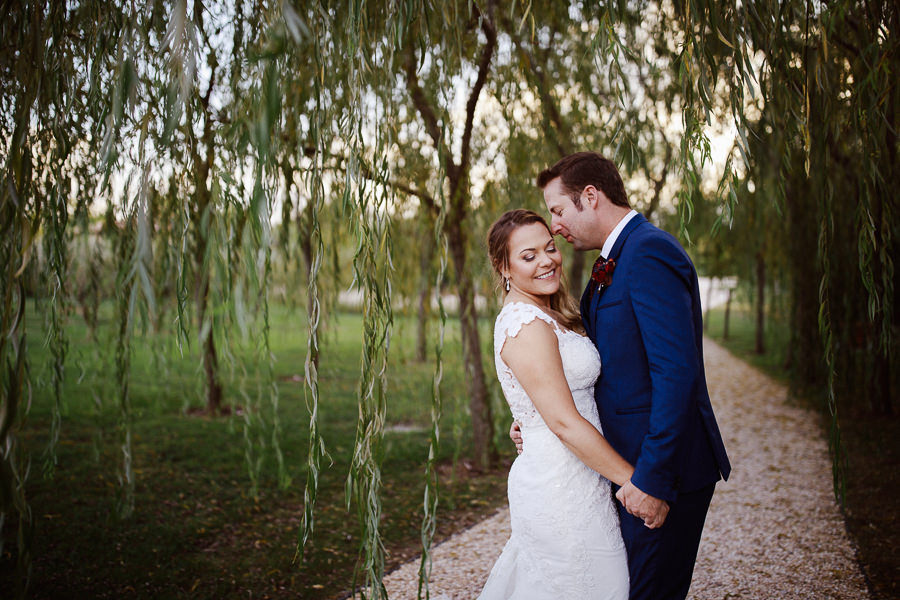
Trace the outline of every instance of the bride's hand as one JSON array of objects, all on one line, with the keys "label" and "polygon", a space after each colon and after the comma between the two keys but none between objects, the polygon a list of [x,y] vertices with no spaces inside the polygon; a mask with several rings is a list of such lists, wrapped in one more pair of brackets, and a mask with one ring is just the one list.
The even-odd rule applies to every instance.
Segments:
[{"label": "bride's hand", "polygon": [[509,436],[515,444],[517,450],[517,454],[521,454],[523,451],[523,438],[521,432],[520,424],[516,421],[513,421],[509,432]]}]

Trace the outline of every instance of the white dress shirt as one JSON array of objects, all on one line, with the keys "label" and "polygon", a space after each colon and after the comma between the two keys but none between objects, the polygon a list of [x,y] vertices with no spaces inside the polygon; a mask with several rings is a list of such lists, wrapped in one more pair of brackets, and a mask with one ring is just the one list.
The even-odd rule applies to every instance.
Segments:
[{"label": "white dress shirt", "polygon": [[629,221],[639,213],[633,209],[623,217],[609,235],[606,240],[601,250],[601,254],[605,259],[609,258],[609,255],[618,237]]}]

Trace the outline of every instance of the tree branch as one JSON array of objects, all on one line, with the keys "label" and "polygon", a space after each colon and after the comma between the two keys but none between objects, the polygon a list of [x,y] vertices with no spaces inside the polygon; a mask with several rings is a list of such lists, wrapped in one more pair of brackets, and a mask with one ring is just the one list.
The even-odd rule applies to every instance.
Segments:
[{"label": "tree branch", "polygon": [[672,163],[671,158],[672,158],[673,148],[671,144],[666,143],[666,154],[663,163],[663,169],[658,181],[650,177],[649,170],[646,166],[644,168],[648,178],[653,184],[654,193],[647,208],[644,212],[644,216],[649,219],[658,207],[661,199],[661,192],[667,178],[668,173]]},{"label": "tree branch", "polygon": [[416,61],[415,52],[411,44],[408,44],[405,52],[404,69],[406,73],[406,84],[412,100],[415,107],[424,121],[426,130],[432,139],[438,152],[443,155],[448,167],[454,164],[449,149],[444,144],[441,126],[420,85],[416,70]]},{"label": "tree branch", "polygon": [[[432,213],[438,214],[438,204],[434,198],[426,192],[414,188],[408,184],[379,177],[374,173],[367,163],[360,160],[358,163],[360,167],[360,174],[364,177],[376,183],[387,186],[419,199],[423,202]],[[334,164],[323,167],[337,172],[346,173],[346,167],[342,164],[347,160],[343,156],[332,154],[325,154],[326,157],[334,159]],[[316,149],[312,147],[304,147],[303,149],[305,156],[312,156],[316,153]]]},{"label": "tree branch", "polygon": [[508,16],[503,18],[503,24],[513,41],[522,58],[527,65],[532,76],[529,78],[537,91],[543,107],[544,120],[550,124],[555,134],[555,145],[560,156],[565,156],[571,153],[571,150],[563,140],[569,137],[557,105],[550,93],[545,74],[539,67],[533,54],[525,47],[521,36],[515,30],[515,26]]},{"label": "tree branch", "polygon": [[497,44],[497,32],[493,21],[494,9],[494,0],[488,0],[488,15],[484,15],[477,5],[474,5],[474,10],[481,16],[481,27],[488,41],[482,50],[481,58],[479,62],[478,74],[467,102],[465,126],[462,141],[462,154],[459,167],[462,172],[468,167],[470,155],[470,144],[474,120],[474,114],[481,91],[487,79],[494,51]]}]

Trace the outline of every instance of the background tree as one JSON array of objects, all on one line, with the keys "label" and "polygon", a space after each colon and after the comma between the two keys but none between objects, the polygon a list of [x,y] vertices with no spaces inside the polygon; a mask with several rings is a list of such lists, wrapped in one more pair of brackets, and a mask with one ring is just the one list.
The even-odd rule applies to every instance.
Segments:
[{"label": "background tree", "polygon": [[[485,377],[472,281],[468,271],[467,242],[470,236],[466,220],[471,209],[470,180],[472,141],[477,106],[491,69],[497,42],[494,2],[489,1],[483,11],[474,5],[454,4],[445,8],[467,20],[458,33],[468,42],[456,47],[444,46],[448,50],[471,53],[467,58],[474,69],[474,81],[468,91],[458,153],[454,151],[449,141],[455,137],[448,113],[436,108],[432,99],[441,95],[447,80],[439,68],[434,68],[421,77],[419,71],[425,59],[418,54],[412,37],[404,39],[404,74],[406,86],[412,105],[419,114],[439,160],[447,196],[446,217],[443,224],[456,279],[459,313],[469,387],[469,406],[472,417],[472,434],[474,458],[478,466],[487,467],[493,459],[493,422]],[[440,44],[433,49],[440,52],[442,44],[450,42],[430,32]],[[443,52],[444,61],[454,57],[457,52]],[[436,54],[429,57],[435,67],[441,63]]]}]

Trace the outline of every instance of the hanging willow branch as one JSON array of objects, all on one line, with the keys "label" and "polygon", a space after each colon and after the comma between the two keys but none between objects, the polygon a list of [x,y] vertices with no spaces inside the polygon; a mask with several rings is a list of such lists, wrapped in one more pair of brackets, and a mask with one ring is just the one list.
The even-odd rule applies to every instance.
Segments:
[{"label": "hanging willow branch", "polygon": [[[372,165],[376,179],[391,180],[386,154],[392,143],[391,130],[383,125],[396,119],[392,103],[376,101],[367,112],[351,110],[344,133],[351,158],[344,184],[345,205],[349,205],[358,242],[353,262],[354,281],[363,291],[363,345],[358,393],[359,407],[355,447],[346,485],[347,508],[355,501],[361,530],[360,560],[354,572],[355,583],[362,579],[361,597],[379,600],[388,598],[382,582],[384,574],[384,550],[380,530],[382,509],[381,494],[382,489],[381,462],[386,406],[387,358],[393,318],[391,303],[392,245],[389,209],[391,190],[370,184],[360,169],[367,155],[373,156]],[[392,53],[381,43],[374,46],[385,64],[380,69],[373,64],[367,50],[369,43],[363,24],[367,16],[364,3],[351,5],[346,18],[350,35],[346,38],[347,55],[351,57],[350,74],[347,90],[351,107],[364,107],[367,103],[366,91],[391,82]],[[371,148],[367,144],[367,137],[374,139]]]},{"label": "hanging willow branch", "polygon": [[[273,209],[274,194],[270,181],[277,181],[277,167],[273,157],[277,149],[276,142],[279,138],[278,124],[281,111],[282,88],[279,79],[279,72],[274,61],[266,67],[262,80],[258,124],[254,129],[260,133],[254,137],[257,152],[256,163],[256,181],[250,209],[256,265],[247,265],[254,271],[262,321],[262,341],[258,361],[264,366],[260,384],[261,401],[267,395],[271,413],[271,428],[269,438],[276,461],[279,486],[284,490],[290,483],[280,443],[279,394],[274,373],[274,359],[270,343],[269,298],[268,291],[271,280],[271,217]],[[274,176],[268,176],[270,170],[276,172]]]},{"label": "hanging willow branch", "polygon": [[131,416],[129,377],[130,373],[133,306],[131,300],[134,287],[134,279],[128,276],[131,269],[130,259],[133,253],[133,219],[128,218],[120,232],[117,246],[118,270],[116,281],[116,306],[117,338],[115,358],[115,372],[118,390],[119,408],[118,426],[122,459],[119,475],[119,494],[117,502],[117,513],[122,518],[129,518],[134,508],[134,480],[131,423]]},{"label": "hanging willow branch", "polygon": [[[319,394],[318,375],[319,353],[319,333],[321,310],[318,285],[324,250],[319,219],[325,196],[322,168],[328,138],[326,134],[327,110],[323,96],[326,80],[324,49],[328,39],[328,24],[316,18],[313,43],[314,57],[316,69],[313,80],[314,102],[310,128],[311,136],[316,151],[311,158],[306,184],[310,206],[308,234],[311,238],[311,262],[309,270],[307,313],[307,349],[305,363],[305,399],[309,417],[309,434],[307,454],[306,482],[304,489],[304,513],[294,560],[296,561],[313,532],[315,524],[314,513],[317,497],[321,461],[328,457],[324,440],[319,431]],[[305,160],[303,154],[296,159]]]},{"label": "hanging willow branch", "polygon": [[[21,448],[17,437],[29,403],[30,390],[26,374],[28,368],[25,323],[25,288],[16,267],[24,260],[23,246],[29,244],[24,202],[13,202],[13,190],[23,191],[20,167],[17,163],[14,149],[9,160],[0,203],[0,226],[6,234],[0,247],[0,257],[4,266],[2,296],[2,318],[0,322],[0,377],[2,397],[0,407],[0,530],[10,516],[17,518],[15,597],[24,597],[29,584],[32,553],[33,516],[25,495],[25,486],[29,464],[27,455]],[[22,154],[28,155],[24,145]]]},{"label": "hanging willow branch", "polygon": [[431,569],[431,549],[437,522],[437,512],[439,496],[439,484],[437,470],[437,457],[440,446],[440,423],[443,413],[443,400],[441,392],[441,384],[443,377],[443,348],[447,314],[443,303],[441,285],[447,271],[448,257],[446,237],[444,233],[444,220],[446,216],[446,206],[443,193],[439,193],[440,209],[434,223],[432,234],[434,238],[434,247],[438,249],[439,263],[433,288],[433,296],[437,298],[440,321],[437,338],[434,345],[435,359],[431,390],[431,426],[429,436],[429,444],[425,470],[425,487],[423,501],[423,517],[421,527],[422,554],[419,566],[417,596],[420,600],[430,598],[429,584]]},{"label": "hanging willow branch", "polygon": [[[61,87],[56,89],[57,95],[53,100],[53,111],[57,118],[52,129],[53,133],[51,148],[45,148],[42,154],[48,157],[53,180],[48,185],[48,210],[45,211],[44,238],[50,273],[50,309],[48,333],[51,353],[51,373],[54,401],[51,419],[50,440],[44,454],[44,477],[53,479],[57,462],[56,454],[62,420],[63,390],[68,343],[65,328],[69,310],[68,272],[69,262],[68,246],[71,238],[67,228],[69,218],[68,199],[71,181],[65,172],[65,162],[72,147],[68,140],[67,121],[63,116],[72,113],[74,106],[74,93]],[[64,95],[66,91],[70,93],[67,99]]]},{"label": "hanging willow branch", "polygon": [[[0,69],[3,75],[0,105],[0,150],[4,154],[0,184],[0,260],[4,267],[0,280],[0,455],[0,531],[9,521],[16,525],[14,588],[8,591],[18,597],[25,597],[31,576],[33,517],[25,493],[31,459],[17,438],[30,406],[30,387],[25,316],[26,284],[34,248],[42,221],[45,201],[50,205],[48,240],[53,275],[56,279],[50,315],[52,375],[56,408],[52,409],[51,440],[47,449],[45,465],[48,474],[52,472],[60,426],[61,390],[66,351],[66,341],[63,327],[66,308],[64,282],[68,261],[65,245],[67,211],[64,184],[60,175],[70,139],[78,139],[77,131],[67,131],[65,136],[53,136],[64,130],[67,117],[64,95],[70,88],[58,82],[57,71],[71,71],[69,49],[63,38],[69,30],[65,6],[36,2],[23,2],[6,5],[0,31],[3,47]],[[68,83],[76,89],[81,79],[76,75]]]}]

